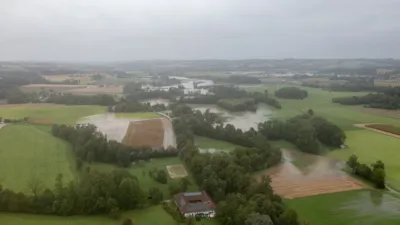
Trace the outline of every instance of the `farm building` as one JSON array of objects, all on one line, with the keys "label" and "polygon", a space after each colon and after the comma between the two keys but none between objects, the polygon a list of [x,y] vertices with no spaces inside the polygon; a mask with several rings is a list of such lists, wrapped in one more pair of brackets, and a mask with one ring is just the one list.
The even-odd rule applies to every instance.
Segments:
[{"label": "farm building", "polygon": [[215,205],[214,203],[204,191],[200,192],[191,192],[181,193],[174,195],[174,199],[173,199],[179,209],[180,212],[183,216],[188,217],[194,217],[198,216],[203,217],[211,217],[209,218],[215,217]]}]

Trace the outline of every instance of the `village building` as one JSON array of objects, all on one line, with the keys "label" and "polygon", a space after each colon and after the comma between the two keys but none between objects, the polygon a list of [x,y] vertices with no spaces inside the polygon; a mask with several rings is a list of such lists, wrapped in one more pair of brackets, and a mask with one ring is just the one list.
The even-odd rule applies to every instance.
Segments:
[{"label": "village building", "polygon": [[211,218],[215,217],[215,205],[213,201],[209,197],[206,192],[202,191],[203,192],[189,192],[176,194],[173,199],[179,210],[181,214],[185,217],[207,217]]}]

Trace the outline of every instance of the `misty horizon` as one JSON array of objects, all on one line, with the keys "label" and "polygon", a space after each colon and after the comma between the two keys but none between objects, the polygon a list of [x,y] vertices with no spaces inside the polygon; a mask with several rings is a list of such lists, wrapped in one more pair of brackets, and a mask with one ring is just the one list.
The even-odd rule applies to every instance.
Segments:
[{"label": "misty horizon", "polygon": [[29,1],[17,0],[2,0],[0,4],[0,61],[76,62],[105,62],[151,60],[228,60],[263,59],[377,59],[400,58],[400,53],[395,46],[400,46],[400,24],[396,23],[400,18],[397,10],[400,6],[400,2],[391,0],[385,1],[370,0],[366,1],[357,0],[349,2],[344,0],[330,1],[307,0],[300,2],[293,0],[249,0],[220,0],[188,1],[178,0],[164,1],[92,0],[81,1],[75,0],[54,1],[48,0]]}]

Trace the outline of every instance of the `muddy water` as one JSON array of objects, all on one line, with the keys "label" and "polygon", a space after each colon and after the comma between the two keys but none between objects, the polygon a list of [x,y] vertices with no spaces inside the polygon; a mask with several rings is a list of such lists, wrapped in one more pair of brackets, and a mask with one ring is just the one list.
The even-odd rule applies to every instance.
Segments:
[{"label": "muddy water", "polygon": [[[106,135],[111,140],[115,140],[121,143],[124,137],[127,132],[130,122],[140,121],[147,119],[124,118],[116,118],[113,113],[94,115],[82,118],[76,124],[84,124],[89,123],[95,125],[99,131]],[[162,122],[164,130],[164,134],[163,145],[166,148],[170,146],[176,147],[176,140],[174,132],[172,128],[172,124],[168,119],[164,118],[160,118]]]},{"label": "muddy water", "polygon": [[257,108],[256,112],[247,111],[245,112],[231,112],[224,109],[215,105],[189,105],[194,109],[203,112],[210,108],[210,112],[217,113],[221,114],[222,116],[227,118],[225,124],[231,124],[238,128],[242,129],[244,131],[248,131],[252,127],[257,130],[257,124],[261,122],[265,122],[267,120],[272,117],[273,111],[270,107],[265,104],[259,104]]},{"label": "muddy water", "polygon": [[121,142],[125,135],[127,131],[130,122],[133,121],[137,121],[141,119],[138,119],[116,118],[114,114],[112,113],[106,113],[108,114],[104,114],[94,115],[82,118],[76,123],[78,124],[82,124],[89,123],[95,125],[99,131],[106,135],[110,139],[115,140]]},{"label": "muddy water", "polygon": [[282,149],[283,163],[278,167],[281,167],[279,171],[281,176],[290,177],[301,177],[301,179],[311,179],[326,178],[331,176],[336,177],[347,177],[348,175],[342,171],[343,166],[344,166],[342,162],[337,160],[322,156],[308,154],[297,151]]}]

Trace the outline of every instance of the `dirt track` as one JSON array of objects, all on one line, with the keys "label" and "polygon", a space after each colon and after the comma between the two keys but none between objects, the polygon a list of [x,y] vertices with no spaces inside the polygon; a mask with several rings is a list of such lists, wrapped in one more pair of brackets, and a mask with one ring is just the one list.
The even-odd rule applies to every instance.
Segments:
[{"label": "dirt track", "polygon": [[395,134],[388,132],[383,131],[378,129],[370,128],[372,127],[367,127],[367,125],[372,125],[377,123],[367,123],[365,124],[354,124],[354,126],[362,128],[376,132],[386,135],[397,138],[400,138],[400,135]]},{"label": "dirt track", "polygon": [[291,162],[295,159],[292,159],[293,155],[292,151],[283,149],[282,152],[285,160],[282,164],[266,172],[271,178],[271,185],[275,193],[289,199],[308,196],[331,193],[353,190],[356,190],[366,188],[366,185],[361,182],[354,179],[344,172],[340,170],[342,166],[340,162],[326,157],[304,154],[304,156],[309,163],[304,168],[300,169]]}]

